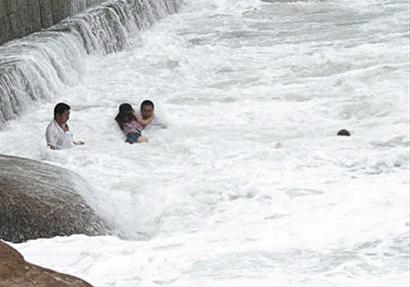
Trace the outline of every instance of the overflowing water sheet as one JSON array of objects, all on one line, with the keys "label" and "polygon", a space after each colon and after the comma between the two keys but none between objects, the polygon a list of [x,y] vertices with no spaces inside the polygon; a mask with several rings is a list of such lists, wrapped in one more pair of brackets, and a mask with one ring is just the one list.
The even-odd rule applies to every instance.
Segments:
[{"label": "overflowing water sheet", "polygon": [[[83,278],[97,286],[180,285],[244,285],[299,286],[304,285],[375,286],[408,285],[409,275],[409,2],[402,0],[327,0],[323,1],[227,0],[185,0],[178,13],[163,19],[148,29],[127,34],[127,44],[111,53],[86,53],[80,44],[78,54],[70,39],[64,49],[71,49],[74,60],[63,66],[57,79],[40,86],[50,87],[50,94],[26,105],[23,115],[8,121],[0,132],[0,153],[26,157],[65,167],[81,175],[92,188],[91,205],[103,216],[115,222],[127,238],[74,236],[66,238],[40,239],[15,246],[29,261]],[[136,108],[144,98],[155,101],[158,118],[167,128],[152,128],[143,132],[151,141],[145,145],[127,145],[113,118],[120,103],[129,102]],[[51,118],[54,104],[60,100],[72,105],[71,130],[87,144],[72,150],[53,152],[45,148],[44,130]],[[63,59],[67,53],[47,40],[45,45]],[[350,129],[352,137],[336,137],[340,128]]]}]

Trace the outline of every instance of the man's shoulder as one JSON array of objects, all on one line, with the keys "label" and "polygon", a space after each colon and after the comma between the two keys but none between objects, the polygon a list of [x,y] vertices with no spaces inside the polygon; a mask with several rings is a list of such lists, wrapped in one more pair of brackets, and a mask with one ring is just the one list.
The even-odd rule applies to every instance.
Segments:
[{"label": "man's shoulder", "polygon": [[55,120],[53,119],[48,125],[46,129],[47,132],[55,131],[59,131],[58,130]]}]

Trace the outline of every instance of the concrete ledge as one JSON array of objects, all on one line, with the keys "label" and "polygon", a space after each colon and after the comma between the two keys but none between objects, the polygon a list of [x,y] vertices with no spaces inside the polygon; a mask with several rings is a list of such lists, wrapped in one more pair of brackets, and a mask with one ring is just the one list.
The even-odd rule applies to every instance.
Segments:
[{"label": "concrete ledge", "polygon": [[90,7],[98,5],[106,1],[104,0],[0,0],[0,45],[8,41],[19,38],[52,26],[53,25],[70,16],[72,16]]}]

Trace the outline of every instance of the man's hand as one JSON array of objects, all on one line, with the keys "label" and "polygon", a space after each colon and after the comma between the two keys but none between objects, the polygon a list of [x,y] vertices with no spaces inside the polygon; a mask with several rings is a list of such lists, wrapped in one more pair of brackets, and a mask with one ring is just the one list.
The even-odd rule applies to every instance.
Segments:
[{"label": "man's hand", "polygon": [[49,144],[47,145],[49,149],[54,150],[58,149],[53,145]]}]

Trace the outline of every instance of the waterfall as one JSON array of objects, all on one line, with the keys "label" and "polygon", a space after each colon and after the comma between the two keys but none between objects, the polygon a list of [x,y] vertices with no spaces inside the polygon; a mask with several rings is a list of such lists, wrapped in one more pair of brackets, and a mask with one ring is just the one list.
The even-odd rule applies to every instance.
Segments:
[{"label": "waterfall", "polygon": [[178,0],[117,0],[107,2],[78,15],[68,18],[48,29],[8,43],[0,47],[0,126],[19,115],[34,101],[41,100],[47,101],[53,98],[58,98],[65,85],[73,84],[79,80],[81,68],[81,58],[86,54],[106,54],[120,51],[130,43],[129,38],[140,30],[150,26],[159,19],[177,11]]}]

